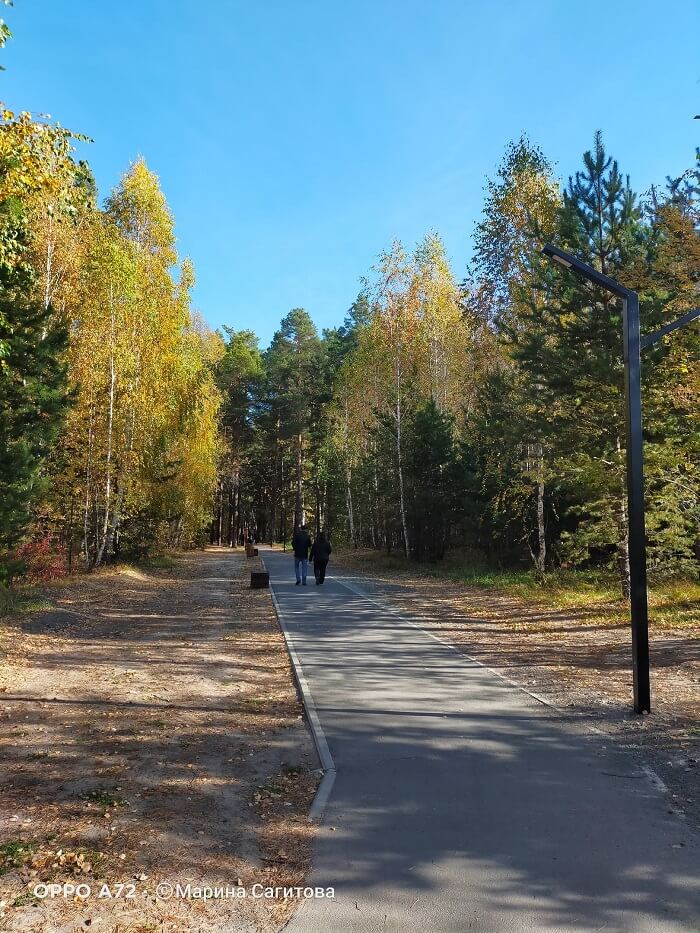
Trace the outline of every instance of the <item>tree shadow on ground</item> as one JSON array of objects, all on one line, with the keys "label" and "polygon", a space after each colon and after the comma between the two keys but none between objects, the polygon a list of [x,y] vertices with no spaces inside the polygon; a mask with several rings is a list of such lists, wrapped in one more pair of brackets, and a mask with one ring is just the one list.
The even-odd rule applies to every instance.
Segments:
[{"label": "tree shadow on ground", "polygon": [[306,905],[293,929],[344,929],[365,910],[387,913],[391,929],[465,930],[472,924],[483,930],[519,929],[696,930],[700,921],[700,849],[697,836],[679,816],[671,813],[666,799],[628,754],[582,728],[586,719],[561,716],[389,613],[336,585],[312,600],[285,584],[275,584],[338,771],[329,811],[317,847],[315,883],[333,884],[342,895],[337,905]]}]

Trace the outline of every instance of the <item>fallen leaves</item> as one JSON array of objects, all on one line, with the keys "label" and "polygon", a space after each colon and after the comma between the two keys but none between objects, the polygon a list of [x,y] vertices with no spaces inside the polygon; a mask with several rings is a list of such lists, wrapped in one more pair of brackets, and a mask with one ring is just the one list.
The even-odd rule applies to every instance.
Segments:
[{"label": "fallen leaves", "polygon": [[[7,733],[0,750],[10,780],[3,787],[2,807],[18,818],[6,824],[20,837],[11,849],[0,848],[1,896],[9,912],[42,911],[42,928],[61,927],[76,920],[73,902],[39,903],[27,894],[27,885],[42,881],[118,882],[195,875],[201,884],[243,877],[248,884],[280,877],[302,882],[309,860],[313,830],[305,818],[319,780],[313,746],[304,728],[285,647],[268,594],[250,599],[245,563],[236,555],[225,551],[187,554],[178,559],[179,576],[162,587],[155,576],[133,588],[134,578],[110,571],[71,581],[61,592],[82,612],[71,637],[15,636],[27,661],[22,673],[22,700],[4,693],[1,700],[16,730],[23,732],[22,745]],[[133,909],[123,929],[160,929],[166,907],[154,904],[150,915],[146,903],[119,905],[116,910]],[[171,903],[163,930],[198,928],[202,918],[190,921],[188,905]],[[263,929],[278,929],[293,905],[264,906],[265,917],[253,924]],[[113,918],[90,916],[92,926],[106,933],[120,923],[118,912]],[[280,766],[280,748],[288,745],[303,763]],[[236,640],[227,639],[234,606]],[[220,906],[209,903],[204,912],[214,918]],[[0,659],[0,677],[8,662]]]}]

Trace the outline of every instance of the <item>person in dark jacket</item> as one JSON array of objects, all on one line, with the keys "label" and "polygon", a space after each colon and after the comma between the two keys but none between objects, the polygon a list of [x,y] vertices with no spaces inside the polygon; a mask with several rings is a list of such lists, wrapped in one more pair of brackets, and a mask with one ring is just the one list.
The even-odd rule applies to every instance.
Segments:
[{"label": "person in dark jacket", "polygon": [[314,573],[317,585],[323,584],[325,579],[326,569],[332,550],[331,546],[324,532],[320,531],[315,539],[311,549],[311,558],[314,563]]},{"label": "person in dark jacket", "polygon": [[292,539],[292,546],[294,554],[294,558],[296,581],[296,585],[306,585],[308,566],[309,549],[311,546],[311,540],[306,525],[297,526]]}]

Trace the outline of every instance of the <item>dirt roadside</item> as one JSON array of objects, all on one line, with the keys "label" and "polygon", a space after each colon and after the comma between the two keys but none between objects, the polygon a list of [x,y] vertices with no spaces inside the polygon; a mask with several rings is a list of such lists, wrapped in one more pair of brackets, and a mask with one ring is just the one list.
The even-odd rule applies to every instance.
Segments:
[{"label": "dirt roadside", "polygon": [[670,629],[652,625],[650,636],[652,663],[652,716],[637,716],[631,710],[632,684],[629,625],[594,623],[586,605],[565,610],[533,605],[490,589],[470,586],[415,570],[387,571],[379,568],[372,552],[344,550],[334,555],[333,576],[348,578],[475,659],[607,735],[653,769],[669,789],[671,806],[700,826],[700,628]]},{"label": "dirt roadside", "polygon": [[[179,556],[169,571],[114,570],[78,579],[48,590],[53,609],[0,622],[0,901],[4,901],[0,929],[30,931],[244,931],[277,931],[296,908],[295,900],[250,897],[253,886],[300,886],[309,866],[312,831],[307,815],[319,778],[318,763],[294,688],[288,658],[268,591],[249,589],[249,564],[241,553],[213,548]],[[247,896],[216,900],[158,898],[155,886],[164,881],[194,888],[220,885],[246,888]],[[88,883],[93,893],[87,898],[34,898],[33,885],[45,882]],[[135,897],[113,896],[117,882],[134,886]],[[95,895],[108,883],[112,897]]]}]

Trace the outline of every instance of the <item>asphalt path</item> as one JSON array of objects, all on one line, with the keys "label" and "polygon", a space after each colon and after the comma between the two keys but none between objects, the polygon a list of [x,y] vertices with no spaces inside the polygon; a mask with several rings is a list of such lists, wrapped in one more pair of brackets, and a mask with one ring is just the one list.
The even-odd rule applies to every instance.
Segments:
[{"label": "asphalt path", "polygon": [[332,759],[336,774],[320,824],[310,885],[335,888],[335,899],[304,900],[286,929],[292,933],[391,933],[582,931],[645,933],[700,930],[700,838],[684,818],[672,812],[667,794],[631,755],[578,720],[545,705],[362,592],[360,580],[331,571],[324,585],[295,586],[292,556],[267,549],[262,554],[289,641]]}]

